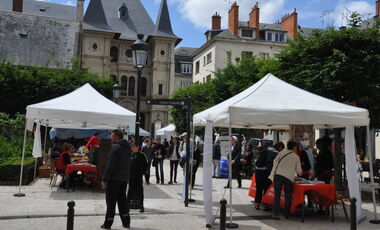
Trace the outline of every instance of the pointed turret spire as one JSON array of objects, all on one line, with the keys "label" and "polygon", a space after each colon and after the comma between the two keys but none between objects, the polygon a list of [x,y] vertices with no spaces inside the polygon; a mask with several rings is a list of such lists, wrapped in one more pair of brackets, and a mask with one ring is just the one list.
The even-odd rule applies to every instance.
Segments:
[{"label": "pointed turret spire", "polygon": [[86,24],[93,27],[111,32],[114,30],[108,25],[101,0],[91,0],[83,20],[85,24]]},{"label": "pointed turret spire", "polygon": [[170,17],[168,8],[167,1],[166,0],[162,0],[161,3],[159,12],[157,17],[156,24],[154,32],[154,35],[157,36],[165,37],[174,38],[178,39],[178,43],[181,39],[177,37],[174,33],[172,29]]}]

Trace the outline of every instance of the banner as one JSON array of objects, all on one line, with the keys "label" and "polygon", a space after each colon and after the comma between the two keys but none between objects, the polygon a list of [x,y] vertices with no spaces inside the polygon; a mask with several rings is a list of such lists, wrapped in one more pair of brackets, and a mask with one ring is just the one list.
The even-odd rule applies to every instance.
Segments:
[{"label": "banner", "polygon": [[205,131],[204,145],[203,162],[203,192],[204,208],[205,214],[206,224],[211,225],[212,225],[213,219],[214,219],[212,213],[212,177],[213,173],[212,154],[212,123],[209,121],[206,122]]},{"label": "banner", "polygon": [[40,128],[40,124],[38,121],[34,134],[34,141],[33,150],[32,154],[34,158],[42,157],[42,153],[41,136]]},{"label": "banner", "polygon": [[363,213],[362,212],[361,197],[359,184],[359,180],[357,168],[356,153],[356,147],[354,133],[354,127],[352,126],[348,126],[347,128],[346,126],[345,145],[345,152],[346,168],[348,184],[350,197],[355,197],[357,200],[357,204],[356,202],[357,208],[357,221],[359,221],[362,217]]}]

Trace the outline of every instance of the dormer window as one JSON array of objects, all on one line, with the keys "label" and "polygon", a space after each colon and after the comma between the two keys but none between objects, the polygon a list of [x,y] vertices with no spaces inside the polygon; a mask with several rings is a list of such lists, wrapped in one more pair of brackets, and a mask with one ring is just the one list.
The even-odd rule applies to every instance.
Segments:
[{"label": "dormer window", "polygon": [[123,3],[121,7],[119,9],[119,18],[120,18],[122,19],[127,17],[128,10],[125,3]]},{"label": "dormer window", "polygon": [[245,29],[245,28],[241,30],[242,34],[242,37],[248,38],[252,38],[253,36],[253,30],[251,29]]}]

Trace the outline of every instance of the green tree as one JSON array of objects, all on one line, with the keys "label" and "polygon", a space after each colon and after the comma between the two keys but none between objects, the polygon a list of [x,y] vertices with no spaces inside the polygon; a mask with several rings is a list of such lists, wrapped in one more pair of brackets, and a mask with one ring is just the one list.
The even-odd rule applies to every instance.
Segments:
[{"label": "green tree", "polygon": [[[192,98],[192,115],[208,108],[214,105],[216,100],[218,100],[218,96],[216,95],[216,91],[215,86],[211,83],[206,83],[202,84],[195,84],[188,87],[182,88],[175,92],[172,96],[173,99],[184,99],[190,97]],[[179,106],[175,106],[170,110],[170,114],[176,127],[176,131],[179,133],[186,132],[186,110]]]},{"label": "green tree", "polygon": [[72,70],[68,68],[62,69],[50,69],[34,67],[29,67],[15,66],[10,63],[2,62],[0,66],[0,112],[4,112],[12,115],[12,116],[18,113],[24,114],[27,105],[36,103],[60,96],[70,92],[88,82],[96,89],[105,96],[109,98],[112,96],[112,80],[100,77],[96,74],[88,72],[90,71],[80,69]]},{"label": "green tree", "polygon": [[292,42],[289,48],[285,50],[278,55],[277,76],[299,87],[322,96],[341,102],[365,108],[370,111],[371,123],[372,127],[380,127],[380,32],[379,28],[373,28],[362,30],[355,27],[351,27],[343,30],[337,30],[332,28],[325,31],[315,31],[310,38],[301,38],[296,42]]}]

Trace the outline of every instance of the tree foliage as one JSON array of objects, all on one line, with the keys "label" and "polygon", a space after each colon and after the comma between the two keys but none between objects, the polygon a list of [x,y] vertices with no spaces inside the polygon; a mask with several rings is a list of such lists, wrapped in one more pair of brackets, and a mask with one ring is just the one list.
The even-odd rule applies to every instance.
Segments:
[{"label": "tree foliage", "polygon": [[75,68],[72,70],[68,68],[62,69],[50,69],[34,67],[29,67],[15,66],[10,63],[2,62],[0,66],[0,112],[4,112],[13,115],[17,113],[25,114],[26,105],[37,103],[63,95],[72,91],[88,82],[96,89],[106,97],[111,97],[112,93],[112,84],[111,80],[99,77],[97,74],[91,73],[86,70]]},{"label": "tree foliage", "polygon": [[296,42],[292,42],[289,48],[280,53],[277,57],[278,58],[277,75],[288,82],[306,90],[331,99],[336,101],[361,107],[368,109],[370,112],[371,123],[372,127],[380,127],[380,32],[379,28],[373,28],[362,30],[355,27],[351,27],[343,30],[338,30],[331,28],[324,31],[317,31],[309,38],[301,38]]}]

